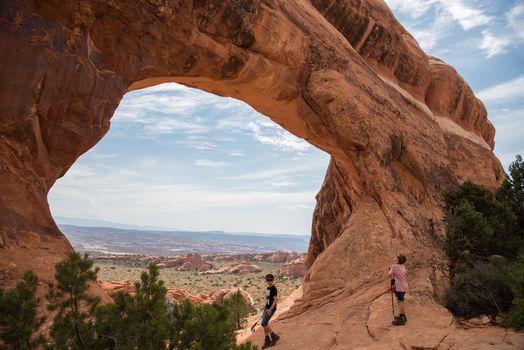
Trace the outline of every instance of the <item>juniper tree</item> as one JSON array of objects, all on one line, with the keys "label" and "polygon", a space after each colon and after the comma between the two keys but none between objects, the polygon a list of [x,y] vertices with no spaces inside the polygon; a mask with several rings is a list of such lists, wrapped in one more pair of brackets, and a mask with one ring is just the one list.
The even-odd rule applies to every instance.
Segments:
[{"label": "juniper tree", "polygon": [[250,307],[242,294],[239,288],[232,296],[232,297],[224,302],[224,305],[230,310],[231,314],[231,318],[235,325],[236,329],[241,329],[245,323],[247,316],[249,316]]},{"label": "juniper tree", "polygon": [[33,336],[45,320],[45,316],[37,317],[37,308],[39,300],[35,297],[38,284],[38,277],[28,270],[24,274],[23,279],[12,290],[5,292],[0,288],[0,348],[5,349],[22,350],[33,349],[45,344],[45,339],[41,336]]},{"label": "juniper tree", "polygon": [[164,286],[164,282],[159,279],[159,271],[156,265],[150,264],[147,271],[141,274],[140,281],[135,282],[135,295],[131,296],[127,293],[119,292],[115,295],[113,303],[99,307],[96,313],[96,328],[99,335],[108,347],[117,347],[121,349],[165,349],[170,336],[168,315],[165,300],[167,290]]},{"label": "juniper tree", "polygon": [[91,282],[95,282],[97,278],[98,268],[93,269],[93,260],[89,259],[88,254],[81,255],[75,252],[67,253],[66,258],[55,265],[55,272],[56,286],[50,283],[47,297],[49,301],[48,310],[57,312],[50,330],[53,349],[96,349],[99,345],[99,340],[95,333],[94,322],[94,312],[101,300],[97,297],[91,297],[87,293]]}]

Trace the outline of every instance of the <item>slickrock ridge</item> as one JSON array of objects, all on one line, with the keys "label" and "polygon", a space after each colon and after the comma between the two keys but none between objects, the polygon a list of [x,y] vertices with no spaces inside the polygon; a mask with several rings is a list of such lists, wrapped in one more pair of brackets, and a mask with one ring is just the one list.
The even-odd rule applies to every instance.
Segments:
[{"label": "slickrock ridge", "polygon": [[260,272],[263,270],[259,266],[251,264],[247,261],[243,261],[241,262],[228,264],[221,267],[217,269],[213,269],[200,272],[200,274],[224,274],[222,273],[231,274],[244,274]]},{"label": "slickrock ridge", "polygon": [[[140,1],[66,0],[5,0],[0,3],[0,273],[2,287],[11,287],[27,268],[33,269],[45,282],[53,278],[53,264],[72,249],[52,218],[47,201],[49,189],[83,153],[95,145],[108,130],[113,113],[125,92],[167,82],[176,82],[220,95],[241,99],[289,131],[330,154],[331,161],[317,199],[301,302],[289,311],[289,322],[302,325],[288,332],[287,345],[312,344],[310,336],[332,337],[324,348],[380,348],[381,344],[400,344],[401,338],[382,333],[380,326],[365,329],[367,315],[380,299],[380,292],[357,296],[364,286],[378,286],[397,250],[408,255],[408,269],[426,271],[422,279],[430,279],[429,265],[443,260],[440,239],[443,235],[441,193],[466,179],[494,189],[505,177],[500,163],[492,152],[494,132],[483,107],[456,71],[436,58],[427,57],[410,34],[401,27],[382,0],[144,0]],[[420,304],[446,314],[430,296]],[[347,332],[340,326],[354,325],[360,333]],[[320,315],[334,317],[319,326]],[[429,323],[421,322],[421,332],[432,329]]]}]

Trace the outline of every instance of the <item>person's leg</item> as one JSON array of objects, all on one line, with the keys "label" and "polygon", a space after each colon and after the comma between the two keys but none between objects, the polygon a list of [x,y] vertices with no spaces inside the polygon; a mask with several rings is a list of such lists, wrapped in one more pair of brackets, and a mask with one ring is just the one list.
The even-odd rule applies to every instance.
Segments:
[{"label": "person's leg", "polygon": [[402,301],[398,300],[399,311],[400,315],[405,315],[405,308],[404,301]]},{"label": "person's leg", "polygon": [[404,294],[406,293],[402,292],[395,292],[397,299],[397,303],[399,311],[399,316],[395,316],[394,318],[393,325],[403,325],[406,323],[407,319],[405,315]]},{"label": "person's leg", "polygon": [[268,324],[269,320],[271,316],[265,312],[267,311],[265,310],[264,309],[264,314],[262,318],[261,326],[263,327],[265,336],[264,343],[261,349],[265,349],[271,346],[271,339],[270,337],[271,329]]}]

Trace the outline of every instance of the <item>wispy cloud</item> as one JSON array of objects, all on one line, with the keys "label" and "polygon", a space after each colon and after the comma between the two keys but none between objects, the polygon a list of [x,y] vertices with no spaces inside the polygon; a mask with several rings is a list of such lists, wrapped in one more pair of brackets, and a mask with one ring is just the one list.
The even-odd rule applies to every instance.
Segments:
[{"label": "wispy cloud", "polygon": [[520,100],[520,101],[524,100],[524,75],[522,75],[515,79],[505,82],[496,85],[482,90],[477,93],[477,95],[480,99],[486,103],[491,104],[507,103],[507,102]]},{"label": "wispy cloud", "polygon": [[86,157],[87,157],[94,160],[99,160],[110,159],[118,157],[120,155],[117,153],[103,153],[91,152],[86,155]]},{"label": "wispy cloud", "polygon": [[279,178],[293,174],[301,173],[319,167],[323,167],[323,164],[309,163],[306,162],[300,165],[295,165],[282,168],[276,168],[264,170],[248,172],[240,175],[236,175],[224,177],[222,177],[223,179],[234,180],[246,180],[250,181],[259,180],[269,180],[274,181]]},{"label": "wispy cloud", "polygon": [[231,164],[226,162],[221,161],[217,161],[205,159],[199,159],[195,161],[195,163],[196,165],[204,167],[218,168],[222,168],[228,166],[232,165]]},{"label": "wispy cloud", "polygon": [[483,37],[480,44],[480,49],[486,52],[488,58],[507,52],[507,48],[511,43],[511,39],[508,37],[499,36],[495,36],[490,30],[487,29],[482,31],[482,35]]},{"label": "wispy cloud", "polygon": [[524,106],[520,105],[519,107],[510,110],[506,109],[494,110],[490,111],[490,118],[496,129],[496,137],[495,152],[507,170],[510,164],[510,163],[514,161],[516,153],[524,156]]},{"label": "wispy cloud", "polygon": [[488,24],[493,21],[493,17],[486,14],[481,9],[466,5],[462,0],[438,0],[444,10],[451,15],[453,19],[457,21],[462,27],[466,31],[476,27]]},{"label": "wispy cloud", "polygon": [[465,1],[461,0],[416,0],[412,1],[398,0],[386,0],[387,3],[397,15],[399,15],[404,19],[403,23],[416,39],[424,50],[430,51],[438,47],[441,41],[453,34],[457,25],[461,27],[464,31],[469,31],[475,28],[488,25],[494,22],[494,18],[486,13],[483,9]]},{"label": "wispy cloud", "polygon": [[520,3],[515,6],[508,12],[506,16],[508,23],[508,25],[521,40],[524,40],[524,3]]},{"label": "wispy cloud", "polygon": [[506,13],[505,17],[506,21],[505,25],[496,31],[493,29],[487,29],[482,31],[482,39],[480,43],[480,47],[486,54],[488,58],[498,55],[507,53],[510,47],[518,46],[524,42],[524,4],[517,4]]},{"label": "wispy cloud", "polygon": [[286,130],[282,129],[272,122],[250,122],[249,126],[252,131],[255,138],[257,140],[261,143],[275,146],[285,151],[303,151],[312,146],[305,141],[293,135]]}]

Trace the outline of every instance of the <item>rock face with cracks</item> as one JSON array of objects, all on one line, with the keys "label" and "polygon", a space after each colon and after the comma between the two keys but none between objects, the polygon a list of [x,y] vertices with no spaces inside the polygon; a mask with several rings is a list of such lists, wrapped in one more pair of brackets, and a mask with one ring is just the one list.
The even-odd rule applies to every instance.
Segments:
[{"label": "rock face with cracks", "polygon": [[[57,179],[64,175],[77,158],[96,144],[108,130],[113,113],[125,92],[167,82],[175,82],[220,95],[241,99],[295,135],[330,154],[332,158],[316,202],[302,300],[288,312],[290,319],[303,320],[302,327],[314,327],[314,312],[334,310],[358,317],[361,308],[381,306],[369,295],[354,305],[346,297],[385,280],[387,267],[398,250],[409,256],[408,268],[430,276],[429,267],[442,260],[441,240],[443,233],[441,199],[443,191],[468,179],[493,189],[504,179],[503,168],[492,152],[495,134],[482,104],[453,68],[436,58],[427,56],[381,0],[114,0],[7,0],[0,2],[0,282],[3,288],[13,286],[25,269],[32,268],[44,281],[53,279],[53,264],[72,249],[52,218],[46,196]],[[358,346],[378,346],[380,339],[395,342],[398,338],[383,338],[380,324],[369,338],[362,337]],[[326,335],[338,332],[345,319],[341,316],[320,327]],[[353,340],[335,337],[334,347],[343,347]],[[425,304],[437,308],[433,298],[425,298]]]}]

